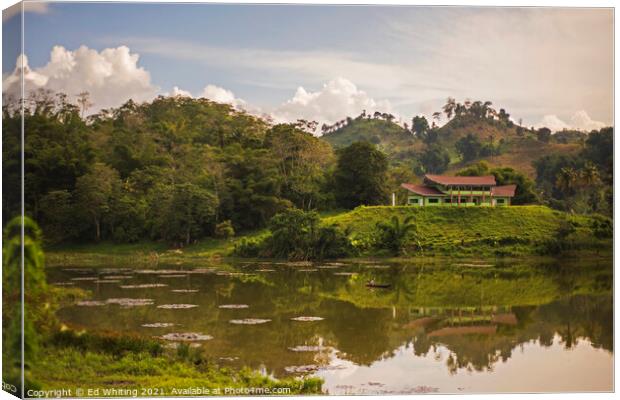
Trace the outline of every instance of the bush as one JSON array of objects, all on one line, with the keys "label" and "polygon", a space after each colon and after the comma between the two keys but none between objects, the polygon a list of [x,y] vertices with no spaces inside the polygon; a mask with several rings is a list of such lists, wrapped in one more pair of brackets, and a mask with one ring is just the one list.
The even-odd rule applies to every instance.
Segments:
[{"label": "bush", "polygon": [[348,238],[348,234],[336,225],[320,226],[320,219],[317,213],[313,211],[307,212],[297,209],[291,209],[275,215],[269,222],[270,235],[262,242],[242,241],[235,247],[235,254],[252,257],[258,256],[296,260],[305,260],[344,257],[354,254],[354,249]]},{"label": "bush", "polygon": [[254,239],[243,238],[239,242],[235,244],[233,252],[234,255],[242,257],[258,257],[261,252],[263,241],[258,239]]},{"label": "bush", "polygon": [[215,230],[214,233],[216,237],[221,238],[230,238],[234,236],[235,235],[235,231],[232,224],[230,220],[226,220],[220,223],[219,223],[215,226]]}]

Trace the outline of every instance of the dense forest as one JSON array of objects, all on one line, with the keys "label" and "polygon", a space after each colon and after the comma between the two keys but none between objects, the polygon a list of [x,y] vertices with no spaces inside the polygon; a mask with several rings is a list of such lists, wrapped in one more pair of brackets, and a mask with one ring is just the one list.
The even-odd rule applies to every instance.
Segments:
[{"label": "dense forest", "polygon": [[[40,91],[30,96],[24,117],[25,135],[25,211],[41,224],[48,243],[109,240],[126,243],[150,238],[181,246],[207,236],[228,237],[240,232],[267,226],[275,215],[286,209],[316,210],[351,209],[360,205],[386,204],[403,181],[418,182],[425,172],[470,175],[493,174],[501,184],[517,183],[516,204],[543,204],[565,211],[611,215],[612,200],[613,128],[587,133],[527,128],[513,122],[505,110],[494,111],[490,102],[457,102],[450,98],[430,123],[425,117],[415,116],[410,123],[397,124],[393,115],[375,112],[347,118],[332,126],[321,126],[322,136],[315,136],[316,122],[303,120],[288,124],[272,124],[258,117],[206,99],[161,96],[143,105],[130,101],[119,107],[84,117],[89,104],[86,94],[74,105],[63,95]],[[21,117],[15,102],[5,102],[3,109],[3,153],[4,217],[8,219],[19,212]],[[445,114],[448,122],[438,127],[439,116]]]}]

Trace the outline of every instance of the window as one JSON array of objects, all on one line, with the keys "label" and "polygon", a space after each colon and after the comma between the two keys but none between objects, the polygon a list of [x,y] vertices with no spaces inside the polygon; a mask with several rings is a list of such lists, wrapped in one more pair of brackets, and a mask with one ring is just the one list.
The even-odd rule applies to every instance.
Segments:
[{"label": "window", "polygon": [[428,201],[429,204],[434,204],[438,203],[438,199],[436,198],[429,198]]},{"label": "window", "polygon": [[446,203],[451,203],[451,199],[449,198],[445,198],[444,201]]},{"label": "window", "polygon": [[503,204],[504,203],[504,199],[497,199],[497,203],[499,204]]}]

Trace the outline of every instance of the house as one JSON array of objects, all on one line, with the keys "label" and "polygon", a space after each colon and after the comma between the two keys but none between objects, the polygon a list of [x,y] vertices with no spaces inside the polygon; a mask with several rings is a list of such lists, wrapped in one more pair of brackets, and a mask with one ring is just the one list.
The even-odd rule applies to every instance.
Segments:
[{"label": "house", "polygon": [[511,198],[515,196],[516,185],[497,186],[494,175],[482,176],[446,176],[425,174],[423,185],[404,183],[400,186],[409,191],[407,205],[418,206],[508,206],[511,202]]}]

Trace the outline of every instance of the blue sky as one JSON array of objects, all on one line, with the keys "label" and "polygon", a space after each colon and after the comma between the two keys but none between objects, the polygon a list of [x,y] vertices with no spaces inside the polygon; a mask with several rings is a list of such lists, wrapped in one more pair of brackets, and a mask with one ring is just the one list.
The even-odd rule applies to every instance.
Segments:
[{"label": "blue sky", "polygon": [[[432,114],[448,96],[493,101],[530,125],[584,126],[612,123],[613,15],[609,9],[515,9],[446,7],[272,5],[67,3],[50,3],[25,13],[25,52],[34,82],[59,91],[89,90],[100,107],[118,105],[131,96],[143,101],[156,94],[183,93],[227,101],[284,119],[309,118],[330,122],[367,107],[395,113],[406,121],[416,114]],[[13,72],[19,48],[4,45],[3,64],[4,92],[10,84],[5,78]],[[3,22],[4,34],[17,26],[18,15]],[[107,51],[124,46],[128,51]]]}]

